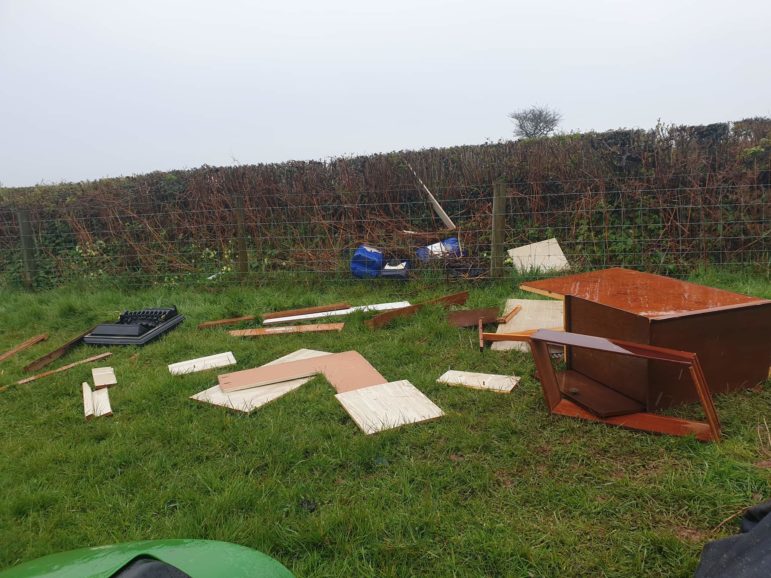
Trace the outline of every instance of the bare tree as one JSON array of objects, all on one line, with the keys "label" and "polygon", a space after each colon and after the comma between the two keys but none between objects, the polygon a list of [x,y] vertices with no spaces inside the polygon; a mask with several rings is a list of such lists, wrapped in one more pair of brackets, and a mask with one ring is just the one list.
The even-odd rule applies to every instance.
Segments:
[{"label": "bare tree", "polygon": [[547,136],[555,130],[563,117],[558,111],[540,106],[531,106],[531,107],[513,112],[508,115],[515,124],[514,134],[519,137],[531,138]]}]

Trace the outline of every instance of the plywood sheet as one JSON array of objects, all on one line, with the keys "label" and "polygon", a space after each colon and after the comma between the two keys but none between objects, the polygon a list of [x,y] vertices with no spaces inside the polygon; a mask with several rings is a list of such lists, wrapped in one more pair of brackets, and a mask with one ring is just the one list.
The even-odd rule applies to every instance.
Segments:
[{"label": "plywood sheet", "polygon": [[407,380],[402,380],[337,394],[336,397],[346,411],[365,434],[372,434],[377,432],[395,428],[407,424],[420,422],[437,418],[445,414],[442,410]]},{"label": "plywood sheet", "polygon": [[526,273],[532,271],[563,271],[571,268],[556,238],[552,238],[543,241],[511,249],[507,251],[515,270]]},{"label": "plywood sheet", "polygon": [[[211,404],[242,412],[249,413],[270,402],[298,388],[307,382],[312,378],[302,378],[269,385],[231,392],[225,392],[217,385],[191,396],[193,400]],[[317,357],[330,354],[326,352],[307,349],[301,349],[270,362],[265,366],[271,366],[292,361]]]},{"label": "plywood sheet", "polygon": [[111,416],[112,412],[109,397],[109,391],[106,387],[102,389],[98,389],[93,392],[93,401],[94,417]]},{"label": "plywood sheet", "polygon": [[219,386],[223,391],[230,392],[312,376],[321,373],[339,393],[373,385],[386,383],[386,379],[375,370],[367,360],[355,350],[321,357],[301,360],[270,366],[265,366],[219,376]]},{"label": "plywood sheet", "polygon": [[220,353],[208,356],[180,362],[174,363],[167,366],[172,375],[180,375],[202,371],[215,368],[223,367],[236,364],[236,360],[232,352],[228,352]]},{"label": "plywood sheet", "polygon": [[276,327],[235,330],[228,331],[230,335],[238,337],[256,337],[285,334],[341,331],[345,324],[343,323],[330,323],[326,324],[310,324]]},{"label": "plywood sheet", "polygon": [[99,389],[117,384],[116,376],[112,367],[99,367],[92,369],[92,376],[95,388]]},{"label": "plywood sheet", "polygon": [[651,318],[662,317],[731,306],[768,302],[769,301],[653,274],[620,268],[612,268],[603,270],[524,283],[519,287],[524,290],[559,298],[570,295],[645,317]]},{"label": "plywood sheet", "polygon": [[491,374],[450,370],[439,377],[437,381],[448,385],[463,386],[475,389],[480,389],[494,391],[504,393],[510,393],[519,383],[520,377],[509,375]]},{"label": "plywood sheet", "polygon": [[[496,333],[519,333],[532,329],[564,328],[564,302],[556,300],[542,300],[510,299],[506,301],[505,312],[509,312],[517,305],[521,306],[521,311],[508,322],[498,326]],[[490,348],[496,351],[517,350],[525,352],[529,352],[529,344],[522,342],[504,342],[494,342]]]},{"label": "plywood sheet", "polygon": [[387,311],[409,307],[410,303],[406,301],[394,302],[350,307],[347,309],[311,313],[263,320],[263,325],[267,325],[274,324],[328,317],[337,316],[349,315],[356,312],[383,311]]}]

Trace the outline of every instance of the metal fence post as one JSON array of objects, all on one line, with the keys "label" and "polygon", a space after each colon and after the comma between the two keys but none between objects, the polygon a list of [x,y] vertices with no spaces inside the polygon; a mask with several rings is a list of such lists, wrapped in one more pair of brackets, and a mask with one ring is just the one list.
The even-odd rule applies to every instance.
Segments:
[{"label": "metal fence post", "polygon": [[506,198],[506,188],[504,182],[494,182],[493,188],[492,224],[491,237],[491,267],[490,272],[492,278],[500,278],[504,276],[504,236],[505,220]]},{"label": "metal fence post", "polygon": [[238,279],[244,281],[248,273],[248,258],[246,242],[245,217],[244,200],[244,194],[242,190],[235,193],[235,205],[234,212],[236,228],[237,271]]},{"label": "metal fence post", "polygon": [[29,210],[21,208],[17,210],[17,217],[19,228],[23,269],[21,279],[24,286],[28,289],[33,289],[36,272],[36,268],[34,238],[30,221]]}]

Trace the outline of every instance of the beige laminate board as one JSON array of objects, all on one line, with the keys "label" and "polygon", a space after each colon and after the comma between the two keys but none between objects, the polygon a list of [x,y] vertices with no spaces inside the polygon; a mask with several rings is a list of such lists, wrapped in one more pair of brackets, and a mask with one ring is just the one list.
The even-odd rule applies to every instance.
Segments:
[{"label": "beige laminate board", "polygon": [[97,389],[117,384],[117,380],[114,371],[113,367],[99,367],[91,369],[94,386]]},{"label": "beige laminate board", "polygon": [[[265,386],[246,389],[228,393],[221,390],[218,384],[190,397],[194,400],[211,404],[242,412],[249,413],[299,387],[308,382],[312,378],[302,378]],[[330,354],[326,352],[307,349],[301,349],[265,364],[267,366],[303,359],[308,359]]]},{"label": "beige laminate board", "polygon": [[450,370],[439,377],[437,381],[448,385],[463,386],[475,389],[480,389],[493,391],[503,393],[510,393],[520,380],[519,376],[481,373],[468,372],[462,371]]},{"label": "beige laminate board", "polygon": [[386,379],[375,370],[367,360],[356,351],[349,351],[341,353],[278,364],[273,366],[265,366],[222,375],[219,376],[219,387],[226,392],[231,392],[315,375],[321,373],[339,393],[379,384],[386,383]]},{"label": "beige laminate board", "polygon": [[543,241],[511,249],[507,251],[515,270],[526,273],[532,271],[563,271],[571,268],[556,238],[552,238]]},{"label": "beige laminate board", "polygon": [[371,434],[409,424],[434,419],[444,415],[443,411],[407,380],[401,380],[337,394],[336,397],[346,411],[365,434]]},{"label": "beige laminate board", "polygon": [[[560,300],[544,300],[510,299],[506,301],[505,314],[518,305],[522,306],[520,312],[508,322],[498,326],[496,333],[516,333],[532,329],[541,329],[562,328],[564,324],[564,302]],[[516,350],[529,352],[529,344],[522,342],[494,342],[490,348],[497,351]]]},{"label": "beige laminate board", "polygon": [[82,392],[84,407],[84,415],[87,420],[93,417],[112,416],[112,412],[109,399],[109,391],[107,387],[92,391],[88,383],[83,381],[82,386]]},{"label": "beige laminate board", "polygon": [[84,410],[84,417],[89,420],[94,414],[93,397],[93,393],[88,383],[83,381],[82,386],[82,391]]}]

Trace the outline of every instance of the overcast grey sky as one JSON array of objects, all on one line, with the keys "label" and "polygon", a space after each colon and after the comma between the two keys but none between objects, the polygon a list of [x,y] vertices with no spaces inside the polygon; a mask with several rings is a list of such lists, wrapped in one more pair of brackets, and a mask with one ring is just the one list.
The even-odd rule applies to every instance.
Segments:
[{"label": "overcast grey sky", "polygon": [[646,1],[386,0],[377,3],[360,0],[286,0],[282,2],[225,0],[0,0],[0,183],[7,186],[88,179],[198,166],[285,161],[495,141],[512,137],[508,112],[538,102],[563,112],[563,131],[655,126],[656,121],[699,124],[771,114],[771,0]]}]

